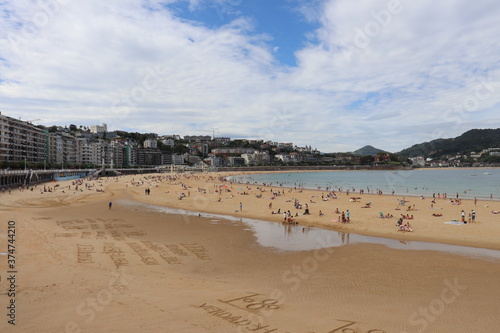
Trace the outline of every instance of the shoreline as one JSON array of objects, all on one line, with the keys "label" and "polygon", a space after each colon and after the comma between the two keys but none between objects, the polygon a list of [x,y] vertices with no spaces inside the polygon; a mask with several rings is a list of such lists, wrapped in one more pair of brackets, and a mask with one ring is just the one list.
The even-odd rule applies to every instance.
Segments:
[{"label": "shoreline", "polygon": [[[282,223],[282,215],[272,213],[267,206],[271,201],[275,209],[293,210],[292,215],[299,214],[295,219],[301,225],[310,226],[330,230],[407,241],[418,241],[500,250],[500,245],[492,235],[500,231],[500,227],[495,222],[496,215],[490,212],[497,209],[494,205],[500,205],[498,201],[478,200],[475,207],[473,199],[461,199],[462,205],[450,205],[447,199],[436,199],[436,208],[421,207],[430,203],[430,199],[421,200],[416,197],[411,197],[408,203],[420,206],[413,211],[395,210],[396,200],[404,196],[391,195],[363,194],[364,199],[355,203],[348,200],[352,195],[359,196],[359,193],[340,194],[337,199],[321,202],[317,199],[327,191],[308,189],[293,192],[293,188],[284,188],[223,182],[218,179],[209,182],[205,179],[215,175],[187,175],[185,183],[188,187],[174,194],[170,192],[173,188],[179,190],[179,184],[151,188],[156,192],[164,192],[168,187],[170,193],[164,193],[164,200],[158,200],[157,195],[145,196],[134,190],[133,197],[140,202],[151,203],[176,209],[184,209],[192,212],[209,213],[254,219]],[[461,226],[438,223],[460,219],[461,209],[469,211],[474,208],[478,215],[478,223]],[[413,227],[413,232],[397,231],[396,222],[401,213],[414,215],[414,219],[409,221]],[[350,209],[352,223],[331,223],[330,218],[336,219],[339,214],[331,214],[337,205],[340,211]],[[294,209],[293,204],[285,201],[295,198],[311,206],[311,215],[301,215],[304,210]],[[231,192],[222,193],[226,197],[218,201],[222,194],[205,189],[207,185],[215,189],[223,185],[231,187]],[[269,201],[269,192],[278,190],[286,194]],[[394,218],[377,218],[379,210],[393,214]],[[249,189],[247,195],[234,195],[241,187]],[[373,202],[370,208],[363,209],[359,204],[367,201]],[[469,227],[479,229],[472,232],[456,229]],[[178,200],[177,193],[193,192]],[[216,178],[229,176],[233,174],[218,173]],[[440,212],[443,216],[430,218],[431,214]],[[248,209],[239,210],[239,201]],[[318,216],[317,210],[322,210],[325,216]],[[309,198],[314,198],[315,202],[307,202]],[[255,188],[259,188],[266,192],[258,192]],[[267,197],[254,198],[261,194]],[[163,174],[156,174],[159,178]]]},{"label": "shoreline", "polygon": [[[129,197],[139,202],[194,212],[218,214],[234,217],[242,217],[283,224],[283,215],[270,213],[279,209],[290,211],[299,225],[354,234],[405,241],[418,241],[496,250],[500,250],[500,245],[494,235],[500,234],[500,214],[491,214],[500,208],[500,201],[478,200],[476,206],[473,199],[461,199],[461,205],[450,204],[450,199],[436,199],[435,207],[429,208],[431,197],[421,201],[418,196],[365,193],[361,195],[357,193],[337,193],[337,199],[321,200],[321,196],[326,195],[326,191],[311,189],[296,190],[292,188],[275,186],[251,185],[221,180],[230,176],[251,174],[255,172],[240,173],[172,174],[161,173],[141,175],[127,175],[105,178],[91,182],[97,184],[93,189],[76,192],[70,187],[74,180],[43,184],[35,188],[35,192],[13,190],[13,196],[5,193],[0,196],[7,199],[16,196],[45,199],[49,196],[63,196],[57,200],[74,204],[88,200],[100,200],[99,196],[108,197],[111,191],[111,197]],[[442,222],[460,220],[460,212],[463,208],[467,213],[474,209],[477,214],[477,223],[462,225],[447,225]],[[406,215],[414,215],[413,219],[402,221],[411,223],[414,232],[398,231],[396,223],[401,214]],[[334,213],[337,207],[341,212],[350,210],[352,223],[337,223],[340,214]],[[310,215],[303,215],[304,209],[296,209],[292,200],[298,199],[302,205],[309,205]],[[37,194],[40,188],[57,185],[56,193]],[[393,215],[393,218],[378,218],[380,212]],[[407,205],[399,207],[398,201],[406,197]],[[146,195],[142,192],[147,188],[152,189],[152,195]],[[353,196],[363,198],[349,203],[349,198]],[[370,208],[362,208],[365,202],[372,202]],[[282,193],[278,196],[271,196],[272,191]],[[239,211],[239,201],[244,207],[243,212]],[[407,207],[414,207],[416,210],[406,211]],[[239,189],[244,189],[245,195],[241,195]],[[438,217],[431,216],[434,213],[443,215]],[[182,192],[185,196],[179,201]],[[107,193],[95,193],[103,190]],[[321,210],[324,216],[317,214]],[[269,208],[271,202],[273,207]]]},{"label": "shoreline", "polygon": [[[340,244],[330,245],[334,247],[348,245],[360,244],[382,246],[395,250],[416,251],[435,251],[450,255],[461,255],[469,258],[478,259],[485,258],[487,259],[500,260],[500,249],[495,249],[487,247],[470,246],[461,244],[430,241],[415,239],[406,239],[368,234],[364,234],[356,232],[351,232],[313,225],[307,225],[313,229],[334,232],[341,232],[346,237],[352,236],[364,238],[372,238],[386,241],[358,240],[350,240],[350,242]],[[170,215],[182,216],[187,213],[191,217],[198,217],[208,219],[222,219],[231,222],[238,220],[245,224],[253,222],[259,223],[264,222],[279,225],[276,221],[265,220],[248,217],[241,217],[209,212],[204,212],[174,208],[166,206],[159,206],[139,201],[129,201],[134,205],[147,205],[144,207],[154,207],[153,211]],[[281,249],[278,245],[268,244],[259,244],[265,247],[273,247],[281,251],[290,251],[290,252],[315,250],[314,248],[304,249]],[[488,254],[474,253],[474,250],[485,251],[495,251],[494,255]],[[451,246],[460,249],[464,249],[464,251],[454,251],[446,249],[446,246]],[[415,243],[422,244],[424,248],[415,248],[411,247],[410,243]],[[408,248],[393,246],[397,243],[405,244]],[[156,208],[164,208],[171,211],[166,211],[156,210]],[[295,225],[292,227],[302,228],[302,225]],[[445,246],[443,248],[435,248],[435,247]],[[131,199],[123,199],[127,201]],[[280,223],[284,226],[286,224]]]}]

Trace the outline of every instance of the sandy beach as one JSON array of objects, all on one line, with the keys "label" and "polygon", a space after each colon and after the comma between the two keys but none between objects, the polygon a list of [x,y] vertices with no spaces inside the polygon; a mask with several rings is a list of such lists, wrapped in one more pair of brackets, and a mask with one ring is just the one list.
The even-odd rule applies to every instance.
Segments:
[{"label": "sandy beach", "polygon": [[[500,216],[491,212],[500,209],[500,202],[464,200],[459,205],[445,198],[427,198],[336,192],[337,198],[329,197],[326,191],[301,190],[231,183],[223,180],[228,174],[169,174],[124,176],[83,182],[77,185],[71,181],[47,184],[28,190],[0,194],[0,309],[0,332],[309,332],[495,332],[500,324],[500,289],[496,288],[500,265],[498,257],[475,257],[436,251],[396,250],[377,244],[354,244],[330,247],[326,230],[333,230],[339,237],[351,233],[397,239],[404,243],[422,241],[500,250]],[[273,222],[285,230],[293,228],[300,233],[312,229],[325,229],[325,237],[316,239],[319,247],[310,250],[286,251],[259,244],[255,231],[237,219],[226,220],[209,214],[214,214]],[[476,213],[476,223],[443,223],[461,219],[462,209],[468,215],[473,209]],[[412,232],[398,230],[397,221],[401,214],[414,217],[402,221],[411,224]],[[161,207],[189,210],[192,214],[168,214],[161,211]],[[289,210],[296,224],[283,224],[283,211]],[[9,240],[15,247],[14,262],[7,262]],[[350,223],[335,221],[348,210],[350,214]],[[311,214],[304,215],[306,207]]]}]

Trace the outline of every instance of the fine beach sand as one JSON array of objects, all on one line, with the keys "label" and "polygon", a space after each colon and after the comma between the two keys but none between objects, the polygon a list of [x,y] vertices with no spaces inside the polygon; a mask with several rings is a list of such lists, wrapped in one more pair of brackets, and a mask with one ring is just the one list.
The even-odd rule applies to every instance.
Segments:
[{"label": "fine beach sand", "polygon": [[[469,246],[500,250],[500,216],[490,212],[500,209],[500,203],[495,201],[464,201],[460,206],[438,198],[432,210],[429,198],[407,197],[408,203],[398,211],[398,196],[339,194],[338,199],[320,200],[326,192],[308,190],[301,192],[283,188],[233,184],[218,179],[222,174],[188,175],[139,175],[88,181],[94,186],[88,190],[83,184],[77,191],[71,181],[45,184],[46,188],[60,185],[52,192],[39,193],[44,184],[31,191],[14,191],[0,195],[0,253],[7,252],[7,221],[15,221],[16,232],[15,245],[15,297],[8,296],[7,256],[0,254],[0,332],[309,332],[495,332],[500,325],[500,289],[497,282],[500,271],[500,258],[475,258],[432,251],[394,250],[378,244],[357,244],[306,251],[279,251],[271,247],[259,246],[252,230],[235,220],[215,219],[204,214],[211,213],[271,221],[281,224],[283,216],[270,213],[279,209],[303,214],[293,206],[293,199],[308,204],[311,216],[297,216],[298,229],[311,227],[400,239],[408,242],[425,241]],[[202,214],[161,214],[133,202],[190,210]],[[468,214],[473,208],[477,213],[477,224],[451,225],[442,222],[459,219],[462,208]],[[413,215],[413,232],[400,233],[395,225],[400,214]],[[335,208],[351,211],[351,224],[332,222],[338,218]],[[7,307],[14,298],[16,326],[8,324]],[[379,219],[379,212],[394,214],[393,219]],[[272,191],[286,192],[272,200]],[[350,202],[349,197],[362,197],[358,202]],[[360,208],[370,201],[372,208]],[[320,209],[326,216],[317,216]],[[321,246],[329,241],[318,240]],[[405,211],[414,205],[416,210]],[[432,217],[437,212],[443,217]]]}]

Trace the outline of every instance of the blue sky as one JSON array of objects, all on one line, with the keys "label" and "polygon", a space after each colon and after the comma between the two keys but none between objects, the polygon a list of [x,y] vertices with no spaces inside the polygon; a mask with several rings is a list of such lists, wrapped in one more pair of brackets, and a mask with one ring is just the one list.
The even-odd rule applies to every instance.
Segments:
[{"label": "blue sky", "polygon": [[[273,1],[265,0],[230,0],[220,3],[212,1],[202,1],[194,5],[187,1],[174,2],[165,6],[173,10],[177,17],[201,24],[211,29],[218,29],[240,17],[248,19],[252,24],[251,34],[260,34],[266,38],[266,46],[272,51],[277,63],[284,66],[297,66],[295,52],[303,48],[309,41],[318,25],[316,21],[311,21],[300,12],[300,1],[296,0]],[[309,1],[306,5],[312,9],[322,2]]]},{"label": "blue sky", "polygon": [[97,0],[5,0],[0,3],[0,113],[23,119],[42,119],[37,123],[45,125],[92,125],[106,123],[110,129],[183,135],[212,134],[234,138],[262,139],[311,146],[325,152],[353,151],[367,144],[393,152],[433,139],[455,137],[472,128],[499,128],[500,81],[499,2],[492,0],[469,1],[465,0],[420,1],[402,0],[373,1],[369,0],[111,0],[105,2]]}]

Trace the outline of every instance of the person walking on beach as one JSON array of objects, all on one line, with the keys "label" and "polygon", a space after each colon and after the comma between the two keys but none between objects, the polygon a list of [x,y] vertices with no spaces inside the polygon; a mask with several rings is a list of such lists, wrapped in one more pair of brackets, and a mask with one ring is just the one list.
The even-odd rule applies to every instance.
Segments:
[{"label": "person walking on beach", "polygon": [[112,202],[110,201],[108,205],[110,210],[112,207]]},{"label": "person walking on beach", "polygon": [[242,206],[243,206],[241,201],[239,205],[240,209],[240,213],[242,210]]}]

